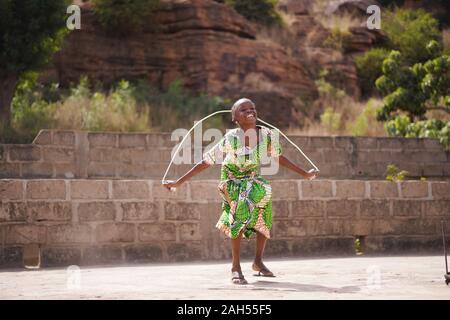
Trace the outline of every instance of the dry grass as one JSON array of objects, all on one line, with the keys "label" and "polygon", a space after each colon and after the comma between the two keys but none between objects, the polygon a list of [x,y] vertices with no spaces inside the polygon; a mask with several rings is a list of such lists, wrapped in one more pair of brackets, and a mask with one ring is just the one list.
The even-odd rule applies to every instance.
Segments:
[{"label": "dry grass", "polygon": [[289,27],[278,26],[274,25],[275,26],[264,26],[260,28],[257,34],[257,40],[271,44],[275,43],[279,45],[286,50],[287,54],[292,57],[298,49],[299,45],[298,44],[298,40],[294,33],[290,31]]},{"label": "dry grass", "polygon": [[343,14],[339,15],[327,16],[321,15],[317,15],[316,18],[324,27],[330,30],[338,30],[344,33],[348,33],[351,27],[360,26],[363,21],[349,14]]},{"label": "dry grass", "polygon": [[298,135],[327,136],[343,135],[350,136],[387,136],[383,123],[376,120],[376,109],[382,105],[382,100],[370,99],[367,103],[355,101],[350,97],[346,96],[342,99],[335,103],[326,98],[321,98],[314,102],[313,108],[326,108],[321,116],[321,120],[315,120],[309,117],[304,119],[304,123],[303,127],[291,127],[287,129],[287,134]]}]

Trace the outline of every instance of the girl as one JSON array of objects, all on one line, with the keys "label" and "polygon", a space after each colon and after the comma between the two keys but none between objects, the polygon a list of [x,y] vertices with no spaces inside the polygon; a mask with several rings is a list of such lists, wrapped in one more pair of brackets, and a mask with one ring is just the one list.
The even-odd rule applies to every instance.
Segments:
[{"label": "girl", "polygon": [[203,160],[176,181],[165,181],[164,186],[168,188],[177,187],[195,175],[222,159],[221,177],[218,189],[223,200],[222,205],[222,213],[216,227],[231,238],[232,250],[232,283],[237,284],[248,284],[242,273],[240,262],[240,243],[242,237],[249,238],[256,232],[256,253],[252,268],[261,276],[274,277],[273,273],[264,265],[262,259],[266,241],[270,236],[270,230],[272,226],[272,196],[270,183],[259,174],[261,159],[265,151],[269,157],[275,158],[282,165],[307,179],[315,179],[317,172],[306,172],[281,155],[282,151],[281,146],[271,130],[267,127],[256,125],[257,115],[255,104],[251,100],[244,98],[235,102],[232,108],[232,121],[237,124],[238,128],[229,131],[216,145],[203,155]]}]

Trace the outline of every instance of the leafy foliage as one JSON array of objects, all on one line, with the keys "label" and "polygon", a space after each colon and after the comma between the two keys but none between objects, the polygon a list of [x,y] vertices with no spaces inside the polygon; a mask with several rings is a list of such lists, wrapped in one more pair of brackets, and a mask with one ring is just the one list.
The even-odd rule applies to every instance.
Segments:
[{"label": "leafy foliage", "polygon": [[421,9],[417,10],[398,9],[396,10],[383,12],[382,21],[382,28],[387,36],[386,48],[392,50],[396,50],[400,51],[406,64],[413,64],[419,62],[424,62],[430,58],[430,54],[426,47],[430,41],[439,41],[441,36],[439,29],[439,22],[430,14]]},{"label": "leafy foliage", "polygon": [[249,20],[269,25],[274,24],[281,24],[281,18],[275,9],[275,7],[279,0],[225,0],[226,4],[234,8],[236,11]]},{"label": "leafy foliage", "polygon": [[386,180],[395,182],[402,181],[409,175],[409,172],[404,170],[398,170],[400,169],[396,166],[391,164],[387,166],[386,173]]},{"label": "leafy foliage", "polygon": [[[161,92],[152,87],[145,81],[140,81],[133,83],[124,80],[120,81],[107,92],[93,86],[86,77],[82,77],[79,83],[68,89],[61,89],[57,84],[43,85],[36,82],[37,74],[30,74],[20,82],[12,103],[12,116],[11,123],[0,122],[0,143],[28,143],[32,141],[40,129],[71,129],[95,131],[111,131],[130,132],[156,130],[169,131],[176,128],[192,126],[192,122],[208,113],[221,109],[224,103],[230,102],[219,97],[211,97],[201,94],[196,96],[184,88],[181,81],[174,81],[167,92]],[[222,118],[216,116],[210,121],[205,122],[204,127],[212,127],[223,128]]]},{"label": "leafy foliage", "polygon": [[440,41],[441,35],[438,26],[438,21],[429,14],[422,10],[397,9],[393,11],[384,10],[382,16],[382,29],[387,38],[378,48],[373,48],[355,58],[356,65],[362,93],[365,97],[372,95],[376,92],[376,88],[375,83],[376,79],[382,75],[382,65],[389,52],[393,50],[400,52],[401,60],[398,62],[402,65],[412,65],[416,63],[422,63],[433,57],[427,48],[430,41]]},{"label": "leafy foliage", "polygon": [[359,85],[361,89],[361,93],[363,97],[367,97],[375,94],[375,82],[382,74],[381,66],[383,62],[387,57],[389,53],[388,49],[380,48],[374,48],[369,50],[365,53],[357,56],[354,59],[357,71]]},{"label": "leafy foliage", "polygon": [[387,131],[390,136],[394,136],[428,138],[432,138],[439,139],[440,143],[448,148],[450,145],[450,121],[446,122],[436,119],[413,122],[411,123],[409,118],[405,115],[401,115],[387,122],[386,122],[385,126]]},{"label": "leafy foliage", "polygon": [[21,1],[7,0],[2,0],[0,3],[0,78],[12,73],[20,76],[24,72],[38,69],[47,63],[52,54],[59,49],[63,37],[68,31],[66,27],[66,10],[70,1],[62,0],[55,0],[51,1],[41,0],[25,0]]},{"label": "leafy foliage", "polygon": [[376,86],[380,90],[384,97],[384,105],[377,117],[380,120],[387,120],[400,111],[406,112],[412,119],[416,117],[423,119],[427,111],[436,109],[444,111],[450,114],[450,56],[446,55],[438,55],[441,51],[439,44],[435,41],[431,41],[426,48],[432,58],[424,63],[417,63],[412,66],[403,65],[402,60],[401,53],[397,51],[392,51],[384,62],[382,67],[383,75],[376,82]]},{"label": "leafy foliage", "polygon": [[160,6],[160,0],[92,0],[94,7],[94,11],[100,23],[106,28],[123,35],[130,32],[141,31],[144,25],[151,22],[152,13]]}]

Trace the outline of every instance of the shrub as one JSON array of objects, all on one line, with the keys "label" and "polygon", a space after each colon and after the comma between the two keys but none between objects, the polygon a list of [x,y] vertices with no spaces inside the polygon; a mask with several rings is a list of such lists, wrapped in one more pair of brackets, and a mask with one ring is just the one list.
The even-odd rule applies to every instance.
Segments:
[{"label": "shrub", "polygon": [[427,47],[430,41],[440,41],[441,35],[438,26],[438,21],[429,14],[422,10],[414,10],[398,9],[393,11],[384,10],[382,16],[382,29],[388,38],[380,46],[380,48],[372,48],[365,53],[355,57],[355,61],[362,95],[366,97],[373,95],[376,91],[375,80],[382,75],[382,66],[383,60],[387,58],[390,50],[398,50],[401,54],[401,64],[413,64],[426,61],[432,57]]},{"label": "shrub", "polygon": [[281,24],[281,18],[275,8],[279,0],[225,0],[226,4],[232,7],[240,14],[249,20],[268,25],[275,24]]},{"label": "shrub", "polygon": [[388,165],[386,171],[386,180],[395,182],[402,181],[409,175],[409,172],[404,170],[402,170],[400,171],[398,167],[394,165],[390,164],[392,165]]},{"label": "shrub", "polygon": [[[212,112],[222,109],[223,105],[231,102],[218,97],[211,97],[205,94],[195,95],[183,87],[182,81],[174,81],[170,86],[167,92],[160,92],[143,80],[132,83],[122,80],[107,92],[93,88],[86,77],[82,77],[79,82],[68,89],[61,89],[55,84],[46,87],[37,83],[35,74],[21,81],[12,104],[12,118],[11,122],[0,121],[0,143],[30,143],[41,129],[71,129],[97,131],[111,131],[130,132],[154,130],[168,131],[181,127],[191,127],[193,122]],[[212,118],[203,124],[204,128],[214,127],[223,129],[223,119],[218,116]]]},{"label": "shrub", "polygon": [[414,122],[410,122],[410,118],[405,115],[400,115],[395,118],[385,123],[386,130],[390,136],[415,137],[422,137],[439,139],[440,143],[449,149],[450,143],[450,121],[444,122],[446,121],[438,120],[434,119]]},{"label": "shrub", "polygon": [[[182,80],[176,80],[170,84],[167,92],[160,92],[154,88],[149,87],[145,81],[141,81],[135,92],[135,96],[137,96],[150,106],[152,107],[152,122],[155,128],[159,130],[169,131],[181,127],[191,127],[193,122],[201,118],[210,113],[223,109],[223,104],[230,104],[230,100],[215,96],[212,97],[206,94],[200,94],[196,95],[184,88]],[[216,128],[223,128],[223,117],[216,116],[203,123],[203,128],[215,127]]]},{"label": "shrub", "polygon": [[321,123],[328,132],[333,133],[337,133],[341,127],[341,114],[337,112],[336,112],[331,108],[326,108],[325,112],[320,116],[321,122]]},{"label": "shrub", "polygon": [[362,111],[353,121],[347,121],[347,130],[354,136],[361,136],[376,135],[377,131],[377,119],[376,121],[377,110],[379,109],[380,105],[379,101],[375,100],[376,99],[372,99],[367,102]]},{"label": "shrub", "polygon": [[356,66],[359,84],[361,91],[363,97],[373,96],[376,91],[375,83],[376,79],[382,75],[382,63],[387,57],[389,53],[388,49],[378,48],[373,48],[362,54],[356,56],[354,60]]},{"label": "shrub", "polygon": [[101,24],[106,28],[110,29],[115,32],[121,34],[142,30],[144,24],[150,23],[152,14],[159,6],[159,0],[131,0],[133,1],[125,0],[92,0],[94,7],[94,12]]},{"label": "shrub", "polygon": [[99,92],[91,92],[87,78],[82,78],[79,84],[71,90],[71,95],[54,105],[55,113],[54,118],[60,128],[72,129],[76,128],[93,131],[111,131],[132,132],[148,130],[150,126],[149,119],[149,108],[139,108],[133,95],[133,88],[128,81],[122,80],[112,89],[106,94]]},{"label": "shrub", "polygon": [[392,51],[384,62],[382,67],[383,75],[376,80],[376,85],[384,97],[384,105],[378,115],[378,120],[387,120],[399,113],[400,111],[407,112],[411,119],[414,118],[424,119],[427,111],[432,110],[438,110],[450,115],[449,82],[450,84],[450,56],[444,55],[440,56],[441,50],[440,46],[436,41],[432,41],[426,46],[429,53],[432,58],[424,63],[417,63],[412,66],[402,65],[402,55],[397,51]]},{"label": "shrub", "polygon": [[431,40],[439,41],[441,36],[440,34],[438,21],[430,14],[421,9],[417,10],[398,9],[396,10],[383,12],[382,21],[382,29],[386,34],[388,39],[387,44],[388,49],[400,51],[405,63],[413,63],[422,62],[430,58],[429,53],[426,47]]},{"label": "shrub", "polygon": [[331,48],[342,52],[345,52],[348,47],[349,38],[351,37],[351,33],[347,31],[344,31],[339,28],[335,27],[331,31],[330,35],[324,40],[323,45],[325,47]]}]

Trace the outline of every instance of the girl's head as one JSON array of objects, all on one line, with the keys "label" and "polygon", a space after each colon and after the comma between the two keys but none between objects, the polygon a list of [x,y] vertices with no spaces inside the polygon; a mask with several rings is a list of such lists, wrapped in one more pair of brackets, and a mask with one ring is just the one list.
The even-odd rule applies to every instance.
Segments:
[{"label": "girl's head", "polygon": [[231,109],[232,117],[232,121],[240,125],[241,126],[247,124],[247,125],[251,124],[256,123],[257,113],[255,104],[249,99],[245,98],[241,98],[234,103]]}]

